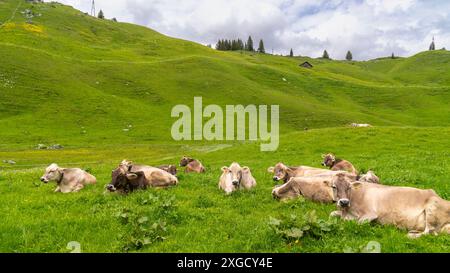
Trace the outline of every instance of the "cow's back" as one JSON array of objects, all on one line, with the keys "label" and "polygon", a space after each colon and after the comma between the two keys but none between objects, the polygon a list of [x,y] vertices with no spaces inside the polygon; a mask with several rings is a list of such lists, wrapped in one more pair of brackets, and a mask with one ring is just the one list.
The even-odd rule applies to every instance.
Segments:
[{"label": "cow's back", "polygon": [[69,182],[74,181],[76,181],[82,184],[95,184],[96,182],[96,178],[91,174],[81,169],[77,168],[64,168],[66,169],[62,169],[64,175],[63,179]]},{"label": "cow's back", "polygon": [[410,230],[424,230],[425,216],[424,211],[430,199],[437,196],[435,192],[431,190],[425,190],[407,187],[388,186],[364,182],[361,182],[362,186],[360,188],[352,190],[351,209],[358,215],[376,215],[378,223],[385,224],[392,224],[406,228]]},{"label": "cow's back", "polygon": [[331,186],[325,184],[325,181],[331,181],[332,176],[320,176],[318,177],[304,177],[294,178],[299,188],[301,195],[308,199],[318,202],[325,203],[333,203],[333,194]]},{"label": "cow's back", "polygon": [[318,168],[306,166],[298,166],[300,167],[295,167],[291,168],[294,170],[294,175],[295,177],[310,176],[316,175],[321,173],[329,171],[330,170]]},{"label": "cow's back", "polygon": [[201,173],[205,172],[205,169],[200,161],[196,160],[191,161],[186,167],[185,172],[194,172]]},{"label": "cow's back", "polygon": [[[173,175],[161,169],[155,167],[144,165],[133,165],[130,171],[133,172],[144,172],[145,177],[149,184],[154,186],[160,186],[159,182],[165,180],[170,183],[176,184],[178,183],[178,179]],[[157,185],[153,185],[156,182]]]},{"label": "cow's back", "polygon": [[357,171],[355,167],[350,162],[346,160],[342,160],[332,167],[331,171],[345,171],[350,173],[353,174],[357,175]]},{"label": "cow's back", "polygon": [[249,189],[255,187],[256,185],[256,181],[254,177],[253,176],[250,171],[247,173],[242,175],[242,185],[245,189]]}]

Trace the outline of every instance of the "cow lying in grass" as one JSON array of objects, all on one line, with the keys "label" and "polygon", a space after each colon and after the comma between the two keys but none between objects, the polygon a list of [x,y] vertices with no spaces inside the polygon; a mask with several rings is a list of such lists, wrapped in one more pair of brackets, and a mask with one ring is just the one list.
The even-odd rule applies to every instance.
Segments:
[{"label": "cow lying in grass", "polygon": [[45,173],[40,179],[42,182],[47,183],[51,181],[55,181],[57,183],[57,187],[54,192],[60,192],[64,193],[77,192],[84,188],[85,185],[92,184],[96,184],[96,178],[92,175],[83,170],[76,168],[61,168],[56,164],[54,163],[46,168]]},{"label": "cow lying in grass", "polygon": [[190,172],[199,173],[204,173],[205,171],[205,169],[201,162],[195,159],[184,156],[180,161],[180,167],[185,167],[185,173],[192,173]]},{"label": "cow lying in grass", "polygon": [[282,163],[277,163],[274,167],[270,167],[268,168],[268,172],[274,174],[273,179],[274,181],[279,182],[277,181],[282,181],[285,183],[289,181],[291,177],[299,177],[316,175],[321,173],[328,172],[329,170],[311,167],[306,166],[290,167],[289,167]]},{"label": "cow lying in grass", "polygon": [[382,224],[391,224],[409,231],[408,237],[416,238],[426,234],[450,233],[450,202],[441,198],[432,190],[425,190],[407,187],[388,186],[370,183],[360,182],[356,181],[352,175],[344,174],[338,174],[332,178],[333,197],[336,202],[339,210],[330,214],[346,220],[356,220],[360,222],[370,222],[375,221]]},{"label": "cow lying in grass", "polygon": [[233,163],[228,167],[222,167],[222,174],[219,181],[219,188],[223,190],[228,194],[239,189],[250,189],[256,186],[256,181],[252,175],[250,169],[247,167],[242,167],[237,163]]},{"label": "cow lying in grass", "polygon": [[313,201],[323,203],[334,203],[334,198],[332,184],[333,177],[338,174],[347,174],[355,179],[370,183],[379,183],[379,178],[371,171],[360,177],[355,176],[344,171],[327,171],[317,175],[300,177],[293,177],[286,183],[280,186],[275,187],[272,192],[273,197],[279,199],[292,199],[301,196]]},{"label": "cow lying in grass", "polygon": [[333,171],[346,171],[352,174],[357,175],[357,171],[355,168],[349,161],[337,158],[333,154],[329,153],[330,154],[322,155],[323,161],[322,165],[328,167]]},{"label": "cow lying in grass", "polygon": [[275,187],[272,192],[272,196],[277,199],[293,199],[302,196],[309,200],[322,203],[333,203],[333,191],[331,186],[331,182],[332,178],[335,174],[342,173],[342,171],[327,171],[327,172],[312,176],[300,177],[293,177],[286,183],[280,186]]},{"label": "cow lying in grass", "polygon": [[161,169],[149,166],[141,165],[136,165],[124,160],[116,169],[112,171],[112,180],[110,184],[108,184],[106,188],[111,192],[117,192],[126,194],[141,189],[145,189],[149,187],[164,187],[173,186],[178,184],[178,179],[173,175]]}]

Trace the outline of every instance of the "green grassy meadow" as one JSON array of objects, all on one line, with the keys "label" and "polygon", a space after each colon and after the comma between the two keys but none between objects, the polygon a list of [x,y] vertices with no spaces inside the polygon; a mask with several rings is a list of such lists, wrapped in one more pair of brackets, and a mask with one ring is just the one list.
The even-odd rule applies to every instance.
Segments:
[{"label": "green grassy meadow", "polygon": [[[266,169],[280,161],[290,165],[320,166],[322,153],[331,152],[350,161],[361,171],[374,170],[384,184],[431,188],[444,198],[450,200],[450,51],[421,52],[413,57],[355,62],[313,59],[305,57],[286,57],[244,52],[222,52],[191,42],[168,37],[144,27],[93,18],[62,4],[31,4],[21,0],[0,0],[0,252],[70,252],[66,245],[72,241],[79,242],[84,252],[358,252],[371,241],[380,242],[382,252],[450,252],[450,236],[427,236],[414,240],[408,239],[405,231],[394,227],[331,220],[328,216],[336,206],[319,204],[301,199],[285,202],[274,200],[271,195],[274,183]],[[169,131],[175,119],[170,114],[172,107],[178,104],[193,105],[193,96],[201,96],[204,104],[280,105],[280,144],[277,152],[260,152],[259,142],[239,142],[173,141]],[[106,193],[104,187],[111,180],[111,171],[125,158],[138,163],[153,165],[178,162],[184,154],[200,159],[208,169],[206,174],[180,174],[180,185],[167,189],[151,189],[124,196]],[[98,183],[75,194],[54,194],[55,183],[43,184],[38,180],[47,165],[54,162],[64,167],[78,167],[87,169],[98,178]],[[217,187],[221,167],[234,161],[249,166],[258,183],[256,189],[225,196]],[[38,14],[29,25],[21,12],[26,8]],[[62,144],[62,150],[36,150],[40,143],[47,145]],[[282,229],[303,228],[303,236],[278,232]],[[373,128],[348,128],[352,122],[373,124]],[[297,66],[306,59],[315,66],[309,70]],[[2,160],[14,160],[17,164],[11,165]]]}]

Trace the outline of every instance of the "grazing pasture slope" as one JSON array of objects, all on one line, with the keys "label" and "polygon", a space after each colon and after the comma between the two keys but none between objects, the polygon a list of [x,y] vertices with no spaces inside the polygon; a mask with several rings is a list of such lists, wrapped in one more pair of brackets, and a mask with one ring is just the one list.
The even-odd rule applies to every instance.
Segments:
[{"label": "grazing pasture slope", "polygon": [[[66,245],[72,241],[80,242],[83,252],[329,252],[360,251],[370,241],[379,241],[383,252],[450,252],[450,236],[428,236],[415,240],[408,239],[405,232],[394,227],[329,220],[328,216],[335,206],[317,204],[301,199],[281,203],[272,198],[273,176],[266,169],[280,161],[290,165],[306,165],[320,167],[322,153],[331,152],[352,162],[358,170],[373,170],[385,184],[432,188],[443,198],[450,199],[450,73],[450,51],[423,52],[409,58],[383,59],[360,62],[321,60],[299,57],[292,58],[244,52],[220,52],[192,42],[171,38],[144,27],[94,18],[70,7],[55,3],[31,4],[21,0],[0,0],[0,208],[0,252],[70,252]],[[280,146],[276,152],[262,153],[257,142],[174,142],[170,135],[172,107],[178,104],[193,105],[193,96],[201,96],[204,104],[280,105]],[[112,170],[125,158],[145,165],[176,164],[185,155],[199,159],[208,171],[204,174],[185,174],[179,169],[179,185],[165,190],[152,189],[123,196],[106,193],[104,186],[110,182]],[[52,161],[63,167],[80,167],[97,176],[97,185],[88,186],[76,194],[54,194],[55,184],[43,184],[38,180]],[[225,195],[217,186],[222,167],[234,161],[250,168],[258,184],[255,189]],[[54,150],[36,150],[38,144],[51,145],[60,144],[65,148]],[[370,123],[373,128],[348,128],[349,123]],[[297,66],[304,61],[312,62],[314,69],[305,69]]]}]

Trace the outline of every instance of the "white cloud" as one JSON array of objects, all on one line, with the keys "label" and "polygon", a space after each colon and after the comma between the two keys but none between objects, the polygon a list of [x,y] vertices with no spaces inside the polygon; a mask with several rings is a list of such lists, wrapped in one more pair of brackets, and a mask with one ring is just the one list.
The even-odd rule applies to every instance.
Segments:
[{"label": "white cloud", "polygon": [[[296,54],[317,57],[327,48],[331,56],[338,59],[343,59],[347,50],[351,50],[355,58],[361,60],[390,55],[393,51],[396,55],[408,56],[427,49],[433,35],[437,37],[437,46],[450,48],[450,2],[443,0],[329,0],[308,1],[304,0],[171,0],[96,0],[97,10],[102,9],[108,18],[115,17],[119,20],[144,25],[168,35],[207,44],[213,44],[220,38],[239,38],[245,39],[251,34],[256,44],[260,37],[264,39],[267,51],[274,49],[275,53],[287,54],[292,47]],[[86,12],[90,11],[91,0],[58,0]]]}]

